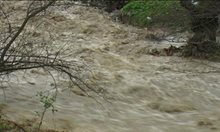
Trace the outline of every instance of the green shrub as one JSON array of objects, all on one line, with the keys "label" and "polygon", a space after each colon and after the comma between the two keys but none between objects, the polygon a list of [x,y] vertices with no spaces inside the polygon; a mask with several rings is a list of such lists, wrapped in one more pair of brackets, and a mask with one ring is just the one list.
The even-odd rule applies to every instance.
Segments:
[{"label": "green shrub", "polygon": [[[137,26],[142,26],[140,27],[147,26],[154,26],[154,25],[174,27],[181,27],[187,24],[188,22],[188,18],[185,11],[180,5],[178,0],[140,0],[142,1],[134,0],[136,1],[131,1],[126,5],[122,8],[122,15],[123,13],[122,20],[126,23],[128,23]],[[125,18],[127,19],[123,19],[123,17]]]},{"label": "green shrub", "polygon": [[5,121],[5,120],[0,119],[0,132],[8,131],[9,130],[13,129],[13,127],[10,123]]}]

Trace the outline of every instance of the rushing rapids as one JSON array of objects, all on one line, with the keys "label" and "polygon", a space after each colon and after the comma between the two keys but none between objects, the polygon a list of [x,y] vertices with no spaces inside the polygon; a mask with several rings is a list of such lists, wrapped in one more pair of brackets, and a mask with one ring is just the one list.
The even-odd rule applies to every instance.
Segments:
[{"label": "rushing rapids", "polygon": [[[68,55],[67,59],[73,59],[86,65],[90,72],[86,71],[83,73],[82,78],[92,80],[96,86],[103,88],[107,100],[97,99],[101,104],[97,103],[93,98],[88,97],[75,87],[71,86],[67,79],[54,75],[57,79],[57,84],[59,93],[56,101],[54,105],[58,111],[53,114],[49,111],[46,113],[42,127],[55,130],[69,132],[187,132],[209,132],[220,131],[220,74],[219,63],[189,59],[172,56],[152,56],[147,53],[154,48],[163,48],[172,45],[181,45],[177,43],[170,43],[166,41],[157,43],[146,39],[148,33],[148,29],[141,29],[111,21],[110,16],[94,8],[77,6],[73,6],[66,9],[56,7],[43,17],[43,23],[39,28],[29,26],[29,31],[35,34],[33,37],[47,41],[52,41],[48,36],[54,37],[51,47],[55,50],[63,47],[64,45],[68,47],[63,56]],[[5,90],[1,91],[1,95],[2,113],[8,118],[19,123],[28,124],[37,124],[39,118],[36,112],[40,112],[44,109],[36,94],[40,91],[50,90],[53,93],[52,87],[54,82],[50,75],[46,71],[33,69],[24,73],[20,72],[14,73],[10,80],[10,85],[4,83]],[[5,101],[3,97],[4,91],[6,96]]]}]

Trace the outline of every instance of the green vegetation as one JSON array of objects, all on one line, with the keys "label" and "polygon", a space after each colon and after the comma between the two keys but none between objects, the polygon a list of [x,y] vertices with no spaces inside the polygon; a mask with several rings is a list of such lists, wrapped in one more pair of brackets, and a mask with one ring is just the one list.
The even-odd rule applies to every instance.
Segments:
[{"label": "green vegetation", "polygon": [[56,95],[58,94],[52,95],[54,96],[46,95],[41,91],[42,92],[40,92],[36,95],[40,97],[40,102],[43,104],[44,108],[44,109],[41,115],[40,116],[40,121],[39,125],[37,129],[37,131],[40,131],[43,121],[43,119],[48,109],[52,108],[52,111],[53,113],[57,111],[54,107],[53,103],[56,101]]},{"label": "green vegetation", "polygon": [[13,129],[13,126],[4,120],[0,119],[0,130],[1,132]]},{"label": "green vegetation", "polygon": [[181,7],[178,0],[171,0],[173,1],[167,0],[132,0],[126,5],[122,8],[122,21],[133,25],[142,27],[147,26],[156,26],[177,27],[186,27],[188,21],[185,9]]}]

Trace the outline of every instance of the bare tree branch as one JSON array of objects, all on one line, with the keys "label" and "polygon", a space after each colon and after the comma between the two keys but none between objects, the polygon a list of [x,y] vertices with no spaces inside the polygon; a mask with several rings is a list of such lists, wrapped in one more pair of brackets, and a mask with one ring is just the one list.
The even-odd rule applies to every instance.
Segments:
[{"label": "bare tree branch", "polygon": [[17,32],[15,34],[11,39],[9,42],[4,48],[3,52],[1,53],[0,62],[0,63],[4,64],[4,58],[6,53],[9,49],[13,43],[23,30],[26,25],[31,18],[32,18],[41,12],[45,10],[50,6],[56,2],[56,0],[50,0],[49,3],[48,3],[42,7],[40,8],[36,8],[38,9],[31,11],[33,12],[27,12],[27,16],[20,27],[19,28]]}]

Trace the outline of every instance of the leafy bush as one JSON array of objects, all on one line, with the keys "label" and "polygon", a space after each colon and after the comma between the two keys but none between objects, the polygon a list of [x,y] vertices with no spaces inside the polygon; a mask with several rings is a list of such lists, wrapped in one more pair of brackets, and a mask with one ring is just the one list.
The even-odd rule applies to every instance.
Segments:
[{"label": "leafy bush", "polygon": [[140,0],[142,1],[135,0],[131,1],[126,5],[122,8],[122,21],[136,26],[141,26],[141,27],[145,26],[154,25],[167,26],[176,27],[185,26],[188,21],[187,16],[185,11],[180,5],[178,0]]}]

